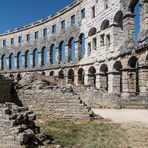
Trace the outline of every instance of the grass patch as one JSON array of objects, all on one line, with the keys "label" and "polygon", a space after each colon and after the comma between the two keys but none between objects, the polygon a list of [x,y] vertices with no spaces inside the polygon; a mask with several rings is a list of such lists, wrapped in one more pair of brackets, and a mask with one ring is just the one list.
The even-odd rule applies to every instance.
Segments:
[{"label": "grass patch", "polygon": [[129,147],[125,144],[127,144],[127,140],[125,137],[123,129],[121,129],[119,124],[112,123],[108,122],[98,121],[88,122],[76,123],[72,123],[64,121],[60,121],[54,122],[55,121],[51,121],[49,122],[40,124],[42,132],[46,133],[44,134],[49,134],[53,136],[55,145],[56,144],[59,144],[64,147],[69,148],[112,148],[125,147],[123,148]]}]

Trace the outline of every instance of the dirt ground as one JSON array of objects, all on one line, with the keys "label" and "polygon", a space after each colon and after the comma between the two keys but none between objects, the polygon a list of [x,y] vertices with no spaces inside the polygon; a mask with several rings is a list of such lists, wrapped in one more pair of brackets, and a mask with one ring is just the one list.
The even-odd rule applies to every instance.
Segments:
[{"label": "dirt ground", "polygon": [[116,123],[120,123],[121,125],[121,126],[125,132],[125,136],[127,137],[129,144],[129,148],[148,148],[148,110],[142,110],[124,109],[120,110],[110,109],[93,109],[94,112],[105,118],[110,119],[114,122]]}]

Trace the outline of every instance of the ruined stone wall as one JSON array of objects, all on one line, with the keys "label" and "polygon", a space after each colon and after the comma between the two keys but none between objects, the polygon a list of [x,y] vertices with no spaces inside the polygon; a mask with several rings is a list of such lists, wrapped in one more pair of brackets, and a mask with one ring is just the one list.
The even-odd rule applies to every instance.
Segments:
[{"label": "ruined stone wall", "polygon": [[[99,89],[103,89],[110,93],[116,93],[121,94],[126,97],[135,94],[146,95],[148,87],[147,83],[148,55],[148,30],[147,26],[148,18],[148,2],[145,0],[109,0],[107,4],[104,0],[84,0],[82,1],[77,1],[60,11],[55,15],[50,17],[46,20],[42,20],[35,22],[32,24],[7,33],[0,36],[0,40],[2,43],[5,38],[7,42],[7,47],[1,47],[1,56],[0,65],[2,66],[4,63],[2,59],[3,55],[5,54],[7,58],[7,65],[5,71],[4,68],[1,72],[8,75],[12,72],[15,76],[20,72],[23,78],[28,73],[32,73],[36,72],[40,73],[45,72],[45,76],[50,76],[59,77],[60,72],[62,71],[66,83],[72,82],[72,84],[78,85],[82,82],[79,81],[80,77],[83,79],[83,85],[92,85]],[[134,40],[134,27],[136,26],[134,20],[135,15],[134,13],[135,5],[139,2],[140,6],[140,30],[137,41]],[[60,53],[59,46],[62,40],[65,42],[65,61],[59,61]],[[70,46],[69,41],[73,36],[75,44],[75,57],[74,61],[69,60],[70,54],[72,50]],[[56,56],[55,54],[56,63],[52,64],[50,60],[51,58],[51,45],[55,44],[56,50]],[[34,68],[33,63],[34,60],[33,55],[34,48],[38,48],[38,57],[39,63]],[[30,51],[30,66],[25,69],[26,59],[25,53],[29,49]],[[43,65],[43,58],[42,51],[43,47],[47,47],[47,63]],[[14,53],[15,58],[14,59],[15,67],[12,69],[9,68],[10,62],[10,53]],[[85,47],[85,53],[82,57],[82,47],[80,38],[83,33],[85,37],[85,43],[83,43]],[[18,63],[17,54],[21,51],[22,53],[22,67],[17,68]],[[55,23],[57,27],[57,32],[52,34],[52,27]],[[76,18],[75,24],[71,25],[71,18],[74,14]],[[61,21],[65,20],[66,25],[64,30],[61,29]],[[47,37],[43,37],[43,31],[46,27],[48,31]],[[36,31],[39,31],[39,38],[35,40],[34,36]],[[10,43],[12,36],[14,37],[15,41],[14,47]],[[22,34],[22,43],[18,44],[18,37]],[[136,82],[136,77],[134,77],[138,69],[139,72],[138,81]],[[27,34],[31,35],[30,42],[26,42]],[[85,10],[85,18],[83,18],[81,13],[84,8]],[[95,11],[95,17],[92,16],[93,7]],[[136,83],[139,85],[136,91]]]},{"label": "ruined stone wall", "polygon": [[38,81],[34,81],[34,82],[26,84],[21,84],[20,89],[18,87],[17,93],[23,105],[28,107],[36,113],[38,118],[49,119],[55,120],[59,119],[72,120],[88,120],[91,118],[89,118],[91,113],[87,107],[88,106],[84,106],[80,99],[73,91],[70,87],[68,88],[60,88],[57,86],[52,86],[46,82]]}]

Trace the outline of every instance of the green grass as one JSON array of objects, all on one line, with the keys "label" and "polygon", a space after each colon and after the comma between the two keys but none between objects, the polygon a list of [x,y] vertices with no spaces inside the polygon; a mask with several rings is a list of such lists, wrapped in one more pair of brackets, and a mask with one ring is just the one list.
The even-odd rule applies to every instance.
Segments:
[{"label": "green grass", "polygon": [[40,124],[42,132],[43,132],[46,134],[52,135],[54,139],[54,143],[57,144],[59,144],[64,147],[69,148],[118,148],[122,147],[126,148],[129,146],[126,146],[127,142],[127,139],[125,138],[124,131],[121,129],[119,124],[112,123],[108,122],[98,121],[91,122],[73,123],[61,121],[57,122],[56,122],[53,121],[42,124]]}]

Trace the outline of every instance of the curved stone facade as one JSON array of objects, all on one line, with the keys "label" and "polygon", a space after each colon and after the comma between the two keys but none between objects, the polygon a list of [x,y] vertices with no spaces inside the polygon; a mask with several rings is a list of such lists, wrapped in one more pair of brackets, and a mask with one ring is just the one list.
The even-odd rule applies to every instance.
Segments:
[{"label": "curved stone facade", "polygon": [[[102,89],[112,93],[127,95],[136,94],[140,94],[145,95],[148,88],[148,12],[148,4],[147,0],[78,0],[57,13],[56,15],[51,16],[45,20],[41,20],[20,28],[8,32],[0,36],[1,46],[0,60],[1,64],[1,73],[6,74],[12,73],[16,75],[20,73],[24,74],[32,72],[38,72],[40,73],[45,72],[45,76],[57,76],[61,79],[65,79],[66,83],[72,83],[76,85],[92,85],[99,89]],[[134,18],[134,10],[137,3],[140,3],[140,28],[138,41],[134,42],[134,25],[135,27]]]}]

